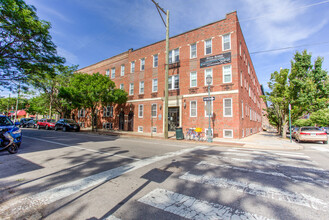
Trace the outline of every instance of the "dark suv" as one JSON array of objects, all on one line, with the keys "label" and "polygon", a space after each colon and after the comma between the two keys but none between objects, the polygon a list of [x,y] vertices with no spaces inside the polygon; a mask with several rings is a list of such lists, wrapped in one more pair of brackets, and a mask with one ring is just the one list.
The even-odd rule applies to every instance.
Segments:
[{"label": "dark suv", "polygon": [[80,127],[78,123],[71,119],[60,119],[55,125],[55,131],[61,129],[65,132],[71,130],[75,130],[76,132],[80,131]]},{"label": "dark suv", "polygon": [[32,121],[30,120],[34,120],[31,118],[21,118],[20,121],[20,125],[18,126],[22,127],[26,127],[27,122]]}]

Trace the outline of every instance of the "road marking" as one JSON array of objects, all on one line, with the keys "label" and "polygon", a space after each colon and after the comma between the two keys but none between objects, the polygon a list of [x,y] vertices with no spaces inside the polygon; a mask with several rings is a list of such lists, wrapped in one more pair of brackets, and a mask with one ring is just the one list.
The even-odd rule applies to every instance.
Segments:
[{"label": "road marking", "polygon": [[122,220],[112,215],[111,215],[105,218],[102,219],[104,220]]},{"label": "road marking", "polygon": [[239,192],[246,193],[251,195],[264,197],[267,198],[286,202],[319,210],[327,212],[329,207],[329,204],[322,200],[306,194],[299,194],[287,191],[282,190],[277,188],[271,187],[262,186],[257,184],[249,184],[245,182],[240,182],[235,180],[223,178],[219,178],[211,176],[201,175],[197,175],[191,174],[188,172],[178,178],[202,184],[214,186],[222,188],[231,189],[235,190]]},{"label": "road marking", "polygon": [[129,164],[125,165],[112,169],[96,174],[80,179],[70,182],[64,184],[42,192],[36,194],[26,198],[16,201],[12,203],[7,206],[0,207],[0,213],[9,212],[10,217],[10,213],[18,209],[23,213],[30,210],[50,204],[61,199],[69,196],[86,189],[92,187],[102,184],[112,179],[122,175],[126,173],[131,172],[138,169],[159,161],[194,151],[208,148],[208,146],[195,146],[197,147],[184,149],[174,152],[170,152],[160,156],[156,156],[133,162]]},{"label": "road marking", "polygon": [[[273,150],[269,150],[263,149],[265,150],[256,150],[259,152],[272,153],[270,152],[275,153],[287,153],[287,151],[281,151]],[[257,151],[255,150],[251,150],[244,148],[235,148],[233,149],[229,149],[229,151],[239,151],[237,152],[243,151],[250,152]],[[297,152],[293,152],[293,154],[297,154],[304,155],[304,153]]]},{"label": "road marking", "polygon": [[[269,156],[273,155],[271,156],[276,155],[286,156],[295,157],[306,158],[310,158],[310,157],[305,155],[295,154],[279,153],[266,152],[260,151],[250,151],[251,154],[269,155]],[[240,152],[242,151],[240,150],[232,149],[228,149],[227,151]]]},{"label": "road marking", "polygon": [[284,164],[282,165],[281,163],[273,161],[263,161],[255,159],[234,158],[230,157],[220,156],[215,156],[213,155],[208,157],[216,159],[220,160],[232,161],[235,161],[244,162],[259,165],[266,166],[270,166],[285,167],[290,168],[297,169],[304,172],[311,172],[318,173],[326,175],[329,175],[329,171],[327,171],[321,168],[316,168],[309,166],[298,165],[294,166],[290,164]]},{"label": "road marking", "polygon": [[268,218],[255,214],[250,213],[240,210],[234,209],[230,207],[197,199],[193,197],[188,196],[163,189],[156,189],[154,190],[138,200],[140,202],[151,206],[179,216],[184,218],[191,219],[260,219],[264,220]]},{"label": "road marking", "polygon": [[123,158],[128,159],[135,160],[137,161],[141,159],[129,157],[128,156],[118,155],[114,153],[115,154],[112,154],[104,152],[91,149],[75,146],[70,145],[57,142],[41,139],[32,137],[24,136],[24,138],[28,138],[36,140],[50,143],[63,146],[68,147],[79,149],[92,152],[106,155],[110,156]]},{"label": "road marking", "polygon": [[237,170],[245,172],[254,172],[254,173],[270,175],[284,178],[288,179],[294,182],[294,183],[303,182],[314,184],[322,184],[322,186],[327,187],[328,187],[329,183],[327,180],[318,178],[316,179],[310,177],[300,176],[289,176],[279,172],[261,171],[263,170],[253,169],[253,170],[241,167],[235,167],[228,165],[223,165],[225,164],[220,165],[212,163],[207,162],[205,161],[201,161],[195,166],[201,166],[208,167],[213,166],[218,167],[222,167],[224,168]]}]

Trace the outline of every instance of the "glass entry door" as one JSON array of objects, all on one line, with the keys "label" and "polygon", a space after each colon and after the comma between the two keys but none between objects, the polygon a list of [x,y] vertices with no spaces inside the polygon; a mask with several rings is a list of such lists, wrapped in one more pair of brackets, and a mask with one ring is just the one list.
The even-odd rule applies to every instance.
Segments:
[{"label": "glass entry door", "polygon": [[172,107],[168,108],[168,131],[175,131],[177,126],[178,128],[179,126],[179,107]]}]

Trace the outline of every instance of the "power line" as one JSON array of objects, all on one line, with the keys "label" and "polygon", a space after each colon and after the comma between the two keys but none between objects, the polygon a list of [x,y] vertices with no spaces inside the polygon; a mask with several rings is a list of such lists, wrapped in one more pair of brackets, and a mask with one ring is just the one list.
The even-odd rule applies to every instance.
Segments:
[{"label": "power line", "polygon": [[264,53],[278,51],[282,50],[286,50],[296,48],[308,46],[320,45],[327,44],[329,43],[329,41],[325,41],[327,42],[322,42],[316,43],[306,44],[302,45],[294,46],[287,47],[274,49],[259,51],[257,51],[249,53],[249,54],[253,54]]}]

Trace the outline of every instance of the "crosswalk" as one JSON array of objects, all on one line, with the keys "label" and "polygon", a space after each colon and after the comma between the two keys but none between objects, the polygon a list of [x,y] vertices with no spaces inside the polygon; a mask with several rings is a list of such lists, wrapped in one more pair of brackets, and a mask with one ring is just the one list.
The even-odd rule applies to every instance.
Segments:
[{"label": "crosswalk", "polygon": [[[188,219],[288,219],[292,218],[303,219],[318,219],[319,213],[323,213],[323,216],[328,216],[329,212],[329,204],[328,200],[329,192],[329,171],[321,168],[308,156],[298,152],[262,151],[239,149],[230,149],[225,151],[203,157],[189,170],[178,177],[179,181],[185,181],[186,185],[196,184],[194,189],[208,187],[207,189],[217,189],[219,193],[215,193],[211,196],[209,201],[198,193],[178,188],[156,188],[137,200],[142,204]],[[239,198],[246,198],[246,201],[250,201],[257,200],[258,206],[245,207],[240,204]],[[270,206],[283,207],[291,213],[288,215],[275,213],[281,210],[271,210]],[[222,198],[230,198],[232,201],[232,195],[236,195],[237,199],[237,203],[227,202]],[[303,210],[300,214],[295,210]],[[305,215],[301,214],[304,210],[307,214]],[[263,210],[258,207],[265,207]]]}]

